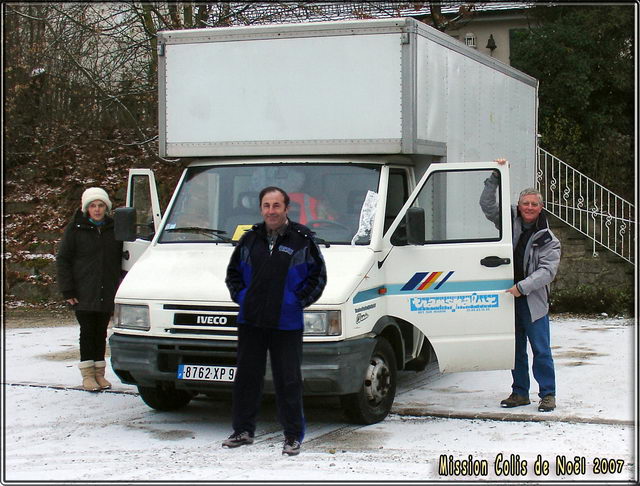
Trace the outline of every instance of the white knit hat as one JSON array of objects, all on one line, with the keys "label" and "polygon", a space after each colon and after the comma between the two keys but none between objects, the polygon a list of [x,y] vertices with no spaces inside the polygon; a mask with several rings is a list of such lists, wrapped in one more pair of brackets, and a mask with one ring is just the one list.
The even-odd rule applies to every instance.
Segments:
[{"label": "white knit hat", "polygon": [[109,212],[112,208],[112,204],[106,192],[101,188],[96,187],[92,187],[85,190],[82,195],[82,210],[86,215],[88,206],[94,201],[99,200],[105,203]]}]

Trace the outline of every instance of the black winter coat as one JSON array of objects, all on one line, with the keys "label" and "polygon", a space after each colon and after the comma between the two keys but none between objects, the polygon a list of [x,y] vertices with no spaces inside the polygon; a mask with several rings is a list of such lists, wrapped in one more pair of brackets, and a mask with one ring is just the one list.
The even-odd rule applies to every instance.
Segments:
[{"label": "black winter coat", "polygon": [[66,228],[58,250],[57,260],[58,285],[65,299],[77,298],[79,302],[75,310],[111,313],[114,308],[114,298],[121,279],[122,242],[116,241],[114,235],[114,223],[110,217],[105,216],[105,223],[99,226],[92,224],[81,210],[77,210],[72,221]]}]

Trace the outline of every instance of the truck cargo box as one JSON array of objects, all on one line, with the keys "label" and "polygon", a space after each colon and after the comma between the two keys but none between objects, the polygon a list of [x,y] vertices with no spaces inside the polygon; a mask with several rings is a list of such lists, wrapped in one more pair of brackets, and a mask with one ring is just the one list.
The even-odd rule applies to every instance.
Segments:
[{"label": "truck cargo box", "polygon": [[159,126],[160,154],[171,157],[342,154],[425,154],[456,162],[490,160],[499,156],[507,158],[532,180],[513,181],[517,186],[532,185],[536,143],[537,80],[493,59],[412,18],[166,31],[159,33]]}]

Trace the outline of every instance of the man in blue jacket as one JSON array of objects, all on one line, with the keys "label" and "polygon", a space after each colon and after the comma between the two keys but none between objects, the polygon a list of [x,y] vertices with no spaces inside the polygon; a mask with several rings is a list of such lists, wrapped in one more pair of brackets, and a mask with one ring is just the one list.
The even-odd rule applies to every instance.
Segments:
[{"label": "man in blue jacket", "polygon": [[279,420],[284,430],[285,440],[282,453],[289,455],[298,455],[304,437],[305,423],[303,414],[301,365],[303,328],[303,309],[317,300],[321,295],[326,284],[326,268],[319,248],[312,238],[313,234],[308,228],[288,219],[289,197],[285,191],[276,187],[267,187],[260,192],[259,203],[264,222],[255,225],[243,235],[233,253],[227,271],[226,283],[232,298],[240,307],[237,320],[238,328],[237,368],[233,391],[233,434],[222,443],[223,447],[235,447],[253,443],[265,372],[267,350],[270,354]]},{"label": "man in blue jacket", "polygon": [[[539,386],[539,398],[538,411],[549,412],[556,408],[556,389],[555,372],[550,343],[549,310],[548,296],[550,283],[554,280],[559,266],[561,254],[561,246],[559,241],[551,231],[544,213],[542,195],[535,188],[527,188],[520,193],[517,206],[511,207],[512,219],[512,237],[514,261],[514,285],[506,291],[515,297],[515,364],[512,373],[513,381],[511,395],[500,402],[502,407],[509,408],[530,404],[529,393],[530,384],[527,349],[527,340],[531,346],[533,354],[532,372]],[[495,223],[499,223],[499,209],[496,199],[496,192],[499,185],[499,174],[495,171],[485,182],[485,187],[481,196],[480,205],[486,217]],[[506,164],[506,159],[495,160],[501,165]]]}]

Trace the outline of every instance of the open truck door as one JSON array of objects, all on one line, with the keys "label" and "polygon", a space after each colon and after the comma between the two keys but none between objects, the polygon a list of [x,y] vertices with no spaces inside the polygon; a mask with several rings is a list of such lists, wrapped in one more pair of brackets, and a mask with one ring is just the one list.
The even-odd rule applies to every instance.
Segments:
[{"label": "open truck door", "polygon": [[[412,323],[426,336],[435,351],[441,371],[511,369],[514,361],[514,297],[504,291],[513,285],[513,261],[508,170],[494,162],[431,164],[383,238],[384,255],[379,264],[384,268],[389,314]],[[500,174],[498,192],[493,196],[495,203],[494,212],[490,216],[479,204],[485,186],[484,182],[494,170]]]},{"label": "open truck door", "polygon": [[126,203],[126,207],[116,209],[116,238],[124,240],[123,251],[122,269],[128,271],[148,247],[159,228],[161,219],[161,212],[153,170],[147,169],[129,169]]}]

